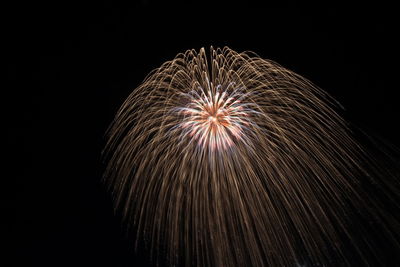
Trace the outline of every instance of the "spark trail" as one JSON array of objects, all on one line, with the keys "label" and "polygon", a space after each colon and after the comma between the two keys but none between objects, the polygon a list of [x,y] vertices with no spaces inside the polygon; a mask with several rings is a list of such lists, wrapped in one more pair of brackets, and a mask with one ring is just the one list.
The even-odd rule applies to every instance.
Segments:
[{"label": "spark trail", "polygon": [[[363,210],[361,218],[371,218],[383,227],[381,233],[389,244],[398,247],[398,217],[381,212],[383,204],[368,197],[361,185],[361,178],[369,180],[382,170],[372,162],[369,169],[363,167],[365,162],[371,162],[367,154],[353,138],[346,124],[335,110],[339,106],[330,96],[306,79],[272,61],[263,59],[250,52],[238,53],[226,47],[222,49],[210,49],[210,59],[203,48],[199,52],[189,50],[150,73],[143,83],[133,91],[118,112],[110,130],[106,150],[109,156],[109,163],[105,176],[112,190],[116,207],[122,210],[125,218],[140,235],[146,237],[154,251],[165,249],[170,263],[186,266],[293,266],[306,263],[312,266],[346,266],[352,264],[352,257],[358,258],[367,265],[381,260],[374,252],[365,227],[351,227],[353,210]],[[382,186],[380,190],[393,197],[397,194]],[[354,253],[350,257],[345,244],[351,244]]]}]

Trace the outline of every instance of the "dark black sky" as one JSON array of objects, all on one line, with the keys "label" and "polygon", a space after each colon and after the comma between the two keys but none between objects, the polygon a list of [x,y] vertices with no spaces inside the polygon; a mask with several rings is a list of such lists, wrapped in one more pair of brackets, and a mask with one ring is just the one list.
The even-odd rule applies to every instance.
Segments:
[{"label": "dark black sky", "polygon": [[100,180],[103,167],[99,156],[104,143],[104,133],[118,107],[133,89],[141,83],[147,73],[186,49],[226,45],[237,51],[252,50],[264,58],[271,59],[311,80],[334,96],[346,109],[344,116],[368,132],[400,146],[398,123],[399,110],[398,89],[398,47],[395,41],[399,31],[394,6],[351,6],[336,4],[304,5],[298,2],[282,2],[278,4],[261,4],[255,1],[217,3],[200,1],[194,2],[186,1],[170,3],[142,0],[128,4],[115,1],[69,1],[33,2],[29,4],[15,3],[4,8],[5,18],[4,42],[8,46],[3,52],[7,60],[7,75],[9,83],[5,91],[7,144],[12,149],[6,155],[12,162],[5,167],[12,171],[3,178],[12,182],[12,187],[4,187],[3,201],[11,215],[11,223],[6,222],[4,229],[12,235],[9,242],[14,266],[146,266],[146,254],[134,256],[132,242],[124,236],[118,217],[113,214],[111,201]]}]

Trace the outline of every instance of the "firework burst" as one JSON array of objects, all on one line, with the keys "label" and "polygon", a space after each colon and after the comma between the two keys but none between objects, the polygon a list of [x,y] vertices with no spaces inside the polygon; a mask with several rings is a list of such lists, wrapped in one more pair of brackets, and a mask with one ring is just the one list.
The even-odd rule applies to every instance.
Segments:
[{"label": "firework burst", "polygon": [[120,109],[110,129],[110,136],[106,150],[111,152],[106,177],[113,191],[116,207],[121,208],[126,219],[140,235],[147,237],[151,248],[165,249],[170,263],[188,266],[290,266],[307,263],[311,265],[350,265],[351,259],[344,244],[350,242],[354,254],[365,263],[375,260],[364,228],[360,226],[355,234],[350,230],[352,209],[363,210],[366,216],[385,226],[382,235],[394,246],[398,246],[395,231],[399,225],[397,219],[390,215],[376,214],[382,204],[368,199],[361,188],[359,177],[371,177],[374,172],[363,168],[360,162],[366,159],[365,153],[350,135],[345,123],[335,111],[336,102],[312,83],[272,61],[262,59],[252,53],[237,53],[226,47],[222,49],[212,49],[208,59],[203,48],[198,52],[190,50],[165,63],[151,73],[139,87],[134,90]]}]

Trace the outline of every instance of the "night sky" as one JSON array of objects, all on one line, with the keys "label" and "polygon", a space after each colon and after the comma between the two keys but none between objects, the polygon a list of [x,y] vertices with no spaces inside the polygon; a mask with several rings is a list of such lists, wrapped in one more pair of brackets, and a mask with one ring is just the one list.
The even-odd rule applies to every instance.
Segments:
[{"label": "night sky", "polygon": [[101,159],[101,151],[105,143],[105,132],[118,108],[133,89],[139,85],[150,71],[181,52],[193,48],[227,46],[237,51],[251,50],[263,58],[271,59],[309,79],[336,98],[347,109],[340,114],[369,134],[400,148],[400,130],[398,126],[400,111],[397,95],[399,88],[398,46],[395,40],[399,32],[394,6],[351,6],[335,4],[304,5],[298,2],[283,1],[279,4],[261,4],[255,1],[224,2],[186,1],[172,3],[141,0],[128,4],[115,1],[64,1],[17,3],[4,7],[5,18],[3,40],[7,47],[3,52],[6,58],[8,84],[4,91],[3,102],[6,108],[5,121],[7,137],[6,167],[1,181],[12,184],[2,187],[3,204],[10,220],[3,221],[4,228],[9,235],[10,266],[150,266],[146,252],[133,253],[133,239],[126,237],[118,214],[114,214],[110,197],[101,181],[104,164]]}]

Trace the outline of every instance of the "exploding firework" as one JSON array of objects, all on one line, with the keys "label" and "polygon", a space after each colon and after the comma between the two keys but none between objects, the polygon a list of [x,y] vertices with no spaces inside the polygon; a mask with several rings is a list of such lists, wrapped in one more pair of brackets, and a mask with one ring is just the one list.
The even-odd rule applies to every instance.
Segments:
[{"label": "exploding firework", "polygon": [[[134,90],[120,109],[110,129],[110,136],[106,150],[110,153],[106,176],[114,195],[116,206],[122,210],[126,219],[140,236],[144,236],[153,250],[165,250],[170,263],[191,266],[294,266],[300,264],[335,266],[350,265],[353,256],[366,263],[377,260],[363,227],[352,227],[353,210],[363,210],[364,217],[384,225],[382,234],[388,243],[398,247],[396,239],[397,219],[389,214],[378,214],[382,204],[369,199],[362,189],[360,177],[370,178],[378,171],[378,167],[364,168],[361,162],[369,160],[365,152],[352,138],[345,123],[335,111],[337,104],[332,98],[306,79],[272,61],[262,59],[251,52],[238,53],[226,47],[222,49],[211,49],[209,59],[203,49],[198,52],[190,50],[165,63],[151,73],[139,87]],[[348,247],[353,249],[349,257]]]}]

